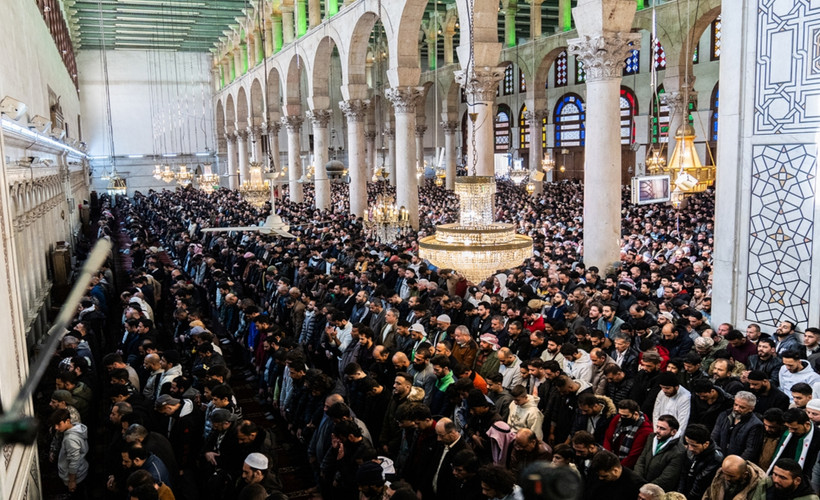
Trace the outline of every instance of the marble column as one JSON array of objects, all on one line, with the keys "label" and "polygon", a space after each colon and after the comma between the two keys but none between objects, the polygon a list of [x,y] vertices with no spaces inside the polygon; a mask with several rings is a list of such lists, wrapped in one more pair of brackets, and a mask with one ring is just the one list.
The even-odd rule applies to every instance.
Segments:
[{"label": "marble column", "polygon": [[331,199],[331,192],[330,185],[325,166],[329,160],[328,150],[329,140],[328,126],[329,122],[332,117],[332,112],[328,109],[309,110],[307,114],[313,128],[314,161],[315,173],[314,179],[315,197],[315,208],[322,210],[330,209]]},{"label": "marble column", "polygon": [[444,132],[445,141],[444,150],[445,174],[445,188],[453,191],[456,174],[456,145],[458,141],[458,134],[460,131],[460,123],[455,120],[442,121],[440,124]]},{"label": "marble column", "polygon": [[262,127],[258,126],[248,127],[248,131],[250,140],[250,144],[251,162],[262,163],[263,159],[262,150],[262,137],[265,131]]},{"label": "marble column", "polygon": [[530,128],[529,157],[530,180],[534,185],[536,194],[541,193],[543,189],[543,181],[535,181],[534,177],[537,172],[541,171],[541,163],[544,155],[541,132],[543,124],[544,117],[548,116],[548,110],[537,110],[532,111],[528,110],[525,114],[525,119],[528,123]]},{"label": "marble column", "polygon": [[266,58],[271,56],[274,52],[274,39],[273,24],[272,19],[268,18],[265,23],[264,32],[265,30],[265,53],[264,55]]},{"label": "marble column", "polygon": [[[454,72],[457,83],[463,87],[468,104],[475,104],[469,110],[477,115],[475,121],[468,119],[467,150],[467,172],[472,175],[475,167],[474,174],[480,176],[494,176],[494,102],[499,81],[503,79],[505,67],[485,68],[476,68],[474,71],[464,70]],[[475,142],[475,149],[472,143],[474,136]]]},{"label": "marble column", "polygon": [[621,217],[620,90],[624,61],[630,51],[629,42],[639,43],[640,33],[629,33],[637,4],[629,0],[589,0],[580,2],[573,11],[581,38],[568,40],[569,53],[575,55],[583,62],[586,73],[586,137],[584,183],[584,234],[588,236],[584,240],[584,261],[587,266],[595,265],[603,269],[620,260]]},{"label": "marble column", "polygon": [[235,132],[229,132],[225,134],[227,150],[227,168],[229,189],[234,190],[238,188],[237,176],[238,166],[237,137]]},{"label": "marble column", "polygon": [[516,47],[516,31],[515,33],[516,24],[515,20],[517,12],[517,0],[502,0],[504,19],[505,33],[505,37],[503,45],[506,47]]},{"label": "marble column", "polygon": [[325,0],[325,20],[329,19],[333,16],[338,12],[338,0]]},{"label": "marble column", "polygon": [[234,79],[238,79],[243,73],[242,52],[241,48],[238,45],[234,50],[233,55],[234,53]]},{"label": "marble column", "polygon": [[307,5],[305,0],[296,0],[295,20],[296,26],[296,38],[298,39],[306,33],[308,21],[307,20]]},{"label": "marble column", "polygon": [[293,5],[287,6],[283,5],[281,8],[282,16],[283,40],[284,46],[294,41],[295,37],[295,24],[294,9]]},{"label": "marble column", "polygon": [[415,229],[419,228],[418,185],[415,168],[416,158],[415,145],[416,107],[423,94],[423,89],[419,87],[398,87],[385,89],[385,97],[393,103],[395,118],[396,180],[396,202],[397,206],[406,208],[409,212],[411,225]]},{"label": "marble column", "polygon": [[386,129],[384,132],[384,139],[386,143],[386,149],[387,147],[385,162],[385,167],[389,173],[389,181],[391,186],[396,187],[396,173],[395,150],[395,129]]},{"label": "marble column", "polygon": [[338,103],[340,108],[347,118],[348,146],[348,170],[350,177],[350,212],[358,216],[364,216],[367,210],[367,176],[365,158],[365,141],[364,132],[367,109],[370,101],[359,99],[352,99]]},{"label": "marble column", "polygon": [[367,164],[367,178],[370,179],[374,173],[378,165],[378,156],[376,148],[376,140],[377,133],[374,131],[369,131],[365,133]]},{"label": "marble column", "polygon": [[274,15],[272,22],[272,30],[273,52],[275,53],[279,52],[284,44],[284,29],[283,18],[282,14]]},{"label": "marble column", "polygon": [[239,183],[245,182],[248,178],[249,151],[248,148],[248,130],[237,130],[237,147],[239,176]]},{"label": "marble column", "polygon": [[282,116],[282,123],[287,127],[288,147],[288,161],[289,197],[292,202],[299,203],[304,202],[303,189],[302,184],[298,182],[302,174],[301,157],[301,128],[303,121],[303,117],[299,115]]},{"label": "marble column", "polygon": [[424,182],[425,175],[424,156],[424,137],[427,129],[426,125],[418,124],[420,120],[423,123],[424,117],[417,116],[417,124],[415,127],[416,151],[416,168],[422,172],[421,178],[419,180],[420,184]]},{"label": "marble column", "polygon": [[531,40],[535,40],[541,37],[542,33],[542,4],[544,0],[526,0],[530,5],[530,36]]},{"label": "marble column", "polygon": [[318,25],[322,23],[321,14],[321,0],[308,0],[308,17],[309,27],[311,28]]},{"label": "marble column", "polygon": [[684,93],[672,91],[662,94],[662,99],[669,109],[669,118],[668,141],[666,153],[667,155],[667,162],[670,162],[675,148],[675,135],[678,128],[688,122],[687,104],[684,100]]},{"label": "marble column", "polygon": [[281,162],[279,146],[279,134],[281,127],[281,122],[273,122],[269,124],[268,123],[269,151],[272,163],[271,168],[277,171],[281,171]]},{"label": "marble column", "polygon": [[445,65],[449,65],[454,63],[454,48],[453,44],[454,42],[455,30],[446,30],[443,35],[444,42],[443,47],[443,57]]}]

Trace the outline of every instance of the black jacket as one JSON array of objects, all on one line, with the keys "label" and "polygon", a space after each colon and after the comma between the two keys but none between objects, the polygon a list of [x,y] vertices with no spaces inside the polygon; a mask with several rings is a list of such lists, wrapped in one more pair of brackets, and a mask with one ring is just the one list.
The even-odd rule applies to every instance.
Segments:
[{"label": "black jacket", "polygon": [[676,438],[661,449],[658,453],[653,455],[655,434],[651,434],[647,440],[644,449],[635,466],[634,471],[641,476],[648,482],[652,482],[667,491],[674,491],[680,482],[681,467],[685,457],[685,452],[680,439]]},{"label": "black jacket", "polygon": [[753,413],[745,414],[736,425],[731,416],[733,410],[729,409],[721,413],[712,432],[712,441],[727,455],[738,455],[747,460],[753,461],[759,457],[763,441],[764,431],[762,421]]},{"label": "black jacket", "polygon": [[677,491],[684,493],[688,500],[700,500],[710,485],[717,471],[721,466],[724,457],[722,452],[716,447],[714,443],[710,443],[709,448],[698,455],[694,456],[689,452],[686,453],[681,472],[681,476]]}]

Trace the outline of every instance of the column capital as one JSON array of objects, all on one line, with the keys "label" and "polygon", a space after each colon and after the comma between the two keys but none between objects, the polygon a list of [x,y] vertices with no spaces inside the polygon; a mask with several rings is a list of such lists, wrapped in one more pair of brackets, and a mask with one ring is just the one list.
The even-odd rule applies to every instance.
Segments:
[{"label": "column capital", "polygon": [[[673,92],[665,92],[661,98],[662,102],[669,107],[670,115],[679,115],[684,112],[686,105],[684,101],[684,93],[672,91]],[[670,136],[674,135],[675,131],[670,131]]]},{"label": "column capital", "polygon": [[332,113],[330,109],[317,109],[307,111],[307,117],[311,122],[314,127],[327,128],[327,127],[332,116]]},{"label": "column capital", "polygon": [[237,138],[243,140],[247,140],[249,133],[249,129],[240,129],[236,131]]},{"label": "column capital", "polygon": [[424,92],[422,87],[414,87],[409,86],[405,87],[396,87],[385,89],[385,96],[393,105],[395,112],[402,113],[414,113],[417,104]]},{"label": "column capital", "polygon": [[351,122],[360,122],[364,120],[366,112],[370,104],[370,101],[365,99],[351,99],[349,100],[340,102],[339,107],[346,117]]},{"label": "column capital", "polygon": [[427,125],[416,125],[415,130],[415,135],[420,138],[423,138],[425,134],[427,129]]},{"label": "column capital", "polygon": [[473,96],[475,101],[485,102],[494,101],[496,94],[499,82],[503,79],[506,67],[494,67],[492,68],[476,68],[472,70],[462,70],[454,72],[455,80],[464,90],[465,94],[469,96]]},{"label": "column capital", "polygon": [[543,119],[549,115],[548,110],[529,110],[524,113],[524,119],[528,122],[538,124],[543,121]]},{"label": "column capital", "polygon": [[440,127],[444,130],[445,134],[453,134],[459,131],[460,127],[460,123],[454,120],[452,121],[443,121],[439,123]]},{"label": "column capital", "polygon": [[568,40],[568,53],[576,56],[583,62],[587,82],[609,80],[622,78],[622,71],[625,65],[625,60],[632,49],[628,43],[640,44],[640,34],[615,32],[607,35],[583,36],[579,38]]},{"label": "column capital", "polygon": [[366,131],[364,135],[366,140],[370,141],[374,141],[377,136],[377,132],[373,131]]},{"label": "column capital", "polygon": [[281,117],[281,123],[286,126],[289,132],[299,132],[304,121],[303,117],[299,115],[289,115]]},{"label": "column capital", "polygon": [[388,139],[393,139],[395,136],[395,130],[391,128],[387,128],[389,129],[384,129],[382,133],[383,133],[384,137]]},{"label": "column capital", "polygon": [[272,122],[266,124],[266,126],[268,133],[274,135],[274,136],[278,135],[279,132],[281,128],[281,123],[277,121],[270,121]]}]

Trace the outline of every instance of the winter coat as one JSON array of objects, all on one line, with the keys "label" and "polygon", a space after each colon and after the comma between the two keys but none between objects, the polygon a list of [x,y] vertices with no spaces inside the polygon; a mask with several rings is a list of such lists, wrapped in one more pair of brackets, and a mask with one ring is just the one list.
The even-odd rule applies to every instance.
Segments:
[{"label": "winter coat", "polygon": [[[643,423],[636,432],[629,452],[626,457],[621,459],[621,466],[630,468],[634,467],[642,452],[648,437],[652,434],[652,424],[649,417],[645,416]],[[619,413],[612,419],[606,432],[603,445],[605,449],[619,455],[619,449],[621,445],[621,440],[625,435],[620,436],[616,442],[612,440],[620,422],[621,417]]]},{"label": "winter coat", "polygon": [[69,480],[69,475],[75,475],[76,483],[80,483],[87,477],[89,470],[89,464],[86,459],[86,455],[89,449],[88,442],[88,432],[87,427],[83,424],[75,424],[73,427],[65,431],[63,435],[63,440],[57,462],[58,475],[63,482],[67,484]]},{"label": "winter coat", "polygon": [[[593,435],[597,443],[602,444],[605,438],[606,432],[612,419],[617,414],[617,410],[612,400],[605,396],[597,396],[600,400],[604,401],[604,407],[601,412],[601,415],[595,425]],[[577,411],[571,433],[574,435],[577,431],[582,430],[586,431],[589,423],[589,417]]]},{"label": "winter coat", "polygon": [[748,485],[730,498],[725,497],[725,489],[726,483],[722,469],[719,468],[710,486],[706,491],[702,500],[766,500],[767,490],[771,482],[764,471],[759,467],[753,463],[747,460],[748,473],[750,474]]},{"label": "winter coat", "polygon": [[607,382],[604,371],[607,366],[616,364],[614,360],[606,354],[605,362],[599,367],[593,364],[592,367],[592,376],[590,381],[592,385],[594,393],[599,396],[604,395],[606,390]]},{"label": "winter coat", "polygon": [[507,423],[517,432],[525,427],[533,431],[539,439],[543,439],[542,425],[543,419],[543,415],[538,409],[538,403],[540,399],[536,396],[528,395],[525,405],[519,406],[514,401],[510,403],[510,410]]},{"label": "winter coat", "polygon": [[695,456],[690,452],[686,451],[686,457],[682,464],[681,477],[677,491],[684,493],[688,500],[701,500],[704,494],[709,487],[716,472],[721,467],[724,456],[722,452],[711,442],[709,447],[700,454]]},{"label": "winter coat", "polygon": [[820,374],[814,371],[814,370],[806,360],[800,360],[803,367],[799,372],[795,373],[790,372],[785,366],[781,366],[779,373],[779,386],[782,392],[788,396],[791,402],[793,402],[791,391],[791,387],[800,382],[806,383],[812,386],[815,382],[820,382]]},{"label": "winter coat", "polygon": [[753,413],[745,414],[736,425],[731,417],[732,409],[723,412],[718,418],[712,433],[712,440],[727,455],[738,455],[747,460],[757,460],[762,446],[764,430],[762,421]]},{"label": "winter coat", "polygon": [[672,437],[670,442],[657,453],[654,453],[655,444],[654,439],[656,434],[652,434],[648,438],[641,454],[633,470],[647,481],[655,484],[667,491],[673,491],[679,484],[681,468],[685,455],[685,451],[678,436]]}]

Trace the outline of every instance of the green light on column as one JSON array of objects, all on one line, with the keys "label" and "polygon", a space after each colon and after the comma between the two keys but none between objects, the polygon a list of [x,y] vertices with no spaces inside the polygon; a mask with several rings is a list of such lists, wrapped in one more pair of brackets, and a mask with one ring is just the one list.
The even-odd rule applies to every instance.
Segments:
[{"label": "green light on column", "polygon": [[641,10],[645,7],[645,3],[644,0],[637,0],[637,10]]},{"label": "green light on column", "polygon": [[248,51],[247,45],[243,42],[240,49],[241,51],[241,62],[242,66],[241,70],[242,74],[246,74],[249,68]]},{"label": "green light on column", "polygon": [[281,16],[274,17],[272,30],[273,34],[274,54],[280,51],[283,45],[283,27],[282,20]]},{"label": "green light on column", "polygon": [[567,0],[568,1],[559,2],[559,20],[560,26],[562,31],[568,31],[572,30],[572,20],[571,5],[571,1]]},{"label": "green light on column", "polygon": [[229,61],[230,71],[230,79],[231,81],[235,80],[236,76],[235,58],[231,57],[231,60]]},{"label": "green light on column", "polygon": [[307,11],[306,2],[303,0],[299,0],[297,12],[297,37],[301,37],[306,33],[307,29]]},{"label": "green light on column", "polygon": [[328,18],[333,16],[337,14],[339,9],[338,8],[338,0],[327,0],[326,5],[327,9],[326,16]]},{"label": "green light on column", "polygon": [[510,47],[515,47],[516,45],[516,36],[515,29],[511,29],[507,35],[507,46]]}]

